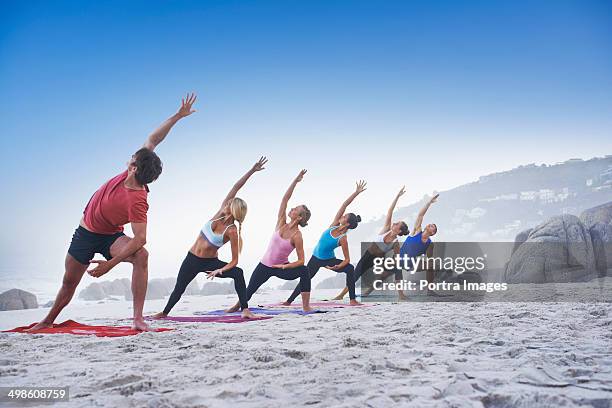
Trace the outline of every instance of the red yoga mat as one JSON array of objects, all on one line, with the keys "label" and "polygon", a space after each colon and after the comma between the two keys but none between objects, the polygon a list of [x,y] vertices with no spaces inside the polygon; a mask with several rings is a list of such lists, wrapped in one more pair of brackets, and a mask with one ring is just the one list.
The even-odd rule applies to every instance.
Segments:
[{"label": "red yoga mat", "polygon": [[[41,329],[33,332],[26,332],[24,331],[32,327],[37,323],[33,323],[27,326],[19,327],[3,332],[8,332],[34,334],[62,334],[85,335],[94,335],[100,337],[118,337],[134,335],[142,333],[142,332],[131,328],[130,326],[98,326],[82,324],[72,320],[68,320],[58,324],[55,324],[50,328]],[[157,328],[151,331],[160,332],[174,330],[169,328]]]}]

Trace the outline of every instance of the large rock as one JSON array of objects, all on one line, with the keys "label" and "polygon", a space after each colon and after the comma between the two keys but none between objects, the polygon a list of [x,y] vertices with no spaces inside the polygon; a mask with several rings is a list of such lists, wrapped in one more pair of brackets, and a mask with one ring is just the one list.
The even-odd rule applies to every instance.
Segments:
[{"label": "large rock", "polygon": [[589,280],[595,277],[595,258],[590,234],[587,228],[578,217],[571,215],[564,215],[554,217],[532,229],[528,234],[527,239],[515,249],[505,269],[505,278],[508,283],[536,283],[559,282],[573,282]]},{"label": "large rock", "polygon": [[299,284],[299,279],[294,279],[296,280],[292,280],[286,281],[278,287],[278,290],[294,290],[297,284]]},{"label": "large rock", "polygon": [[325,279],[318,284],[315,289],[343,289],[346,285],[346,273],[337,273],[333,276]]},{"label": "large rock", "polygon": [[612,225],[612,202],[608,202],[608,203],[591,208],[583,211],[580,216],[580,220],[584,223],[587,228],[591,228],[594,224],[600,223]]},{"label": "large rock", "polygon": [[29,292],[18,289],[11,289],[0,294],[0,311],[17,310],[37,308],[38,304],[37,299],[35,295]]},{"label": "large rock", "polygon": [[101,282],[93,282],[84,289],[79,293],[79,298],[88,301],[97,301],[105,299],[107,296],[104,290],[103,286]]},{"label": "large rock", "polygon": [[596,268],[598,272],[598,276],[603,277],[608,274],[608,270],[612,268],[612,225],[598,222],[590,227],[589,230],[593,246]]},{"label": "large rock", "polygon": [[[165,279],[153,279],[148,281],[147,287],[146,298],[148,300],[155,300],[162,299],[170,293],[164,280]],[[125,300],[134,300],[131,289],[125,296]]]},{"label": "large rock", "polygon": [[131,280],[127,278],[117,279],[110,281],[100,282],[104,291],[107,297],[110,296],[118,296],[122,297],[127,295],[127,293],[131,291]]},{"label": "large rock", "polygon": [[[196,280],[194,279],[187,287],[184,293],[184,295],[200,295],[201,290]],[[163,281],[169,293],[171,293],[173,290],[176,283],[176,278],[164,278],[160,280]]]},{"label": "large rock", "polygon": [[235,291],[233,283],[208,282],[203,285],[200,294],[204,296],[227,294],[231,294],[235,293]]},{"label": "large rock", "polygon": [[583,211],[580,217],[581,220],[589,230],[593,245],[596,267],[599,276],[606,276],[608,270],[612,268],[612,201],[605,204]]}]

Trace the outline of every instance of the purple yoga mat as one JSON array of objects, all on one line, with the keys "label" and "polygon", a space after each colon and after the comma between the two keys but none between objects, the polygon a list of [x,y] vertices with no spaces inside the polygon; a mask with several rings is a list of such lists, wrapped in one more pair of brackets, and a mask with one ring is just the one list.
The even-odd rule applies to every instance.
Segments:
[{"label": "purple yoga mat", "polygon": [[[330,311],[319,310],[315,310],[311,312],[304,312],[302,309],[290,308],[272,309],[255,307],[250,309],[250,311],[257,315],[269,315],[271,316],[283,314],[291,314],[306,315],[318,313],[326,313]],[[242,312],[237,312],[227,313],[222,309],[218,310],[208,311],[195,312],[194,315],[223,316],[240,316]]]},{"label": "purple yoga mat", "polygon": [[[221,316],[212,315],[208,316],[169,316],[159,320],[181,322],[207,322],[230,323],[237,323],[250,322],[258,320],[263,320],[270,319],[272,316],[262,316],[255,319],[246,319],[239,315],[225,315]],[[153,320],[152,318],[146,318],[149,320]]]}]

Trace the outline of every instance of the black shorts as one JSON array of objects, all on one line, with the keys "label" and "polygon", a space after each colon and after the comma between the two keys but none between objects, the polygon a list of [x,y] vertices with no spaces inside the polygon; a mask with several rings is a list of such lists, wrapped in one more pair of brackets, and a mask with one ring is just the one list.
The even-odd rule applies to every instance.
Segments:
[{"label": "black shorts", "polygon": [[79,226],[74,232],[68,253],[80,263],[86,265],[93,259],[95,253],[100,253],[108,260],[112,259],[110,252],[111,245],[120,237],[126,235],[122,232],[118,232],[110,235],[91,232],[81,226]]}]

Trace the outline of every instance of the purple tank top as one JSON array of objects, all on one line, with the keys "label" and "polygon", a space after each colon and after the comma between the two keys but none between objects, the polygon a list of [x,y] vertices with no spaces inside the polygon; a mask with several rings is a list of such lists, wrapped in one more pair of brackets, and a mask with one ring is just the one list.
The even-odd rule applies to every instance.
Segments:
[{"label": "purple tank top", "polygon": [[269,243],[267,250],[262,259],[261,263],[266,266],[271,267],[274,265],[288,263],[288,257],[294,249],[294,247],[291,242],[291,239],[283,239],[280,235],[279,230],[276,230],[273,235]]}]

